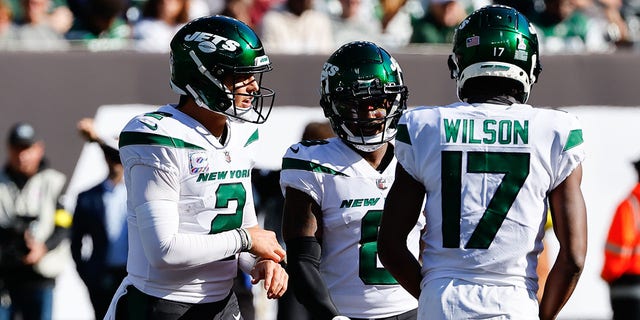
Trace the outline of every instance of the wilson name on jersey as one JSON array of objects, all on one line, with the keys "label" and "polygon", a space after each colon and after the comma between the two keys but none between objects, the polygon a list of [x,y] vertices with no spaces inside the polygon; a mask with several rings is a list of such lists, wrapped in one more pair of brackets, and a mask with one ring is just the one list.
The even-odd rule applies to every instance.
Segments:
[{"label": "wilson name on jersey", "polygon": [[[341,314],[351,317],[362,318],[383,317],[395,315],[417,307],[417,301],[400,286],[387,270],[383,268],[377,256],[377,234],[386,196],[393,181],[397,161],[394,158],[384,172],[380,173],[358,154],[338,138],[316,141],[305,141],[291,146],[284,155],[280,181],[283,192],[289,187],[305,192],[322,208],[322,254],[320,271],[333,300]],[[417,257],[418,251],[419,234],[423,224],[423,219],[414,229],[409,238],[410,247]]]},{"label": "wilson name on jersey", "polygon": [[423,269],[424,281],[444,277],[460,278],[473,282],[494,283],[500,285],[515,285],[537,291],[537,257],[542,248],[542,240],[547,214],[547,194],[565,180],[584,159],[582,132],[577,119],[568,113],[554,110],[533,108],[529,105],[517,104],[506,106],[501,105],[456,103],[445,107],[420,107],[404,114],[399,124],[396,147],[398,160],[410,175],[425,186],[428,197],[426,206],[427,230],[424,235]]}]

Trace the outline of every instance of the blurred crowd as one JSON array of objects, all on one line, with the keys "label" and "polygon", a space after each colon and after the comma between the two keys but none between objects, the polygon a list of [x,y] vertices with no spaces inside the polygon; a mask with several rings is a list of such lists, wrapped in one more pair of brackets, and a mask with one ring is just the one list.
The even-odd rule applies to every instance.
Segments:
[{"label": "blurred crowd", "polygon": [[355,40],[366,40],[375,42],[390,50],[399,50],[415,47],[421,48],[420,44],[449,44],[455,28],[468,13],[487,4],[496,3],[512,6],[528,16],[538,29],[542,53],[563,54],[604,53],[625,50],[640,51],[640,0],[0,0],[0,50],[37,51],[67,50],[79,48],[93,51],[116,50],[134,50],[144,52],[169,52],[169,43],[174,33],[189,20],[205,15],[222,14],[234,17],[247,23],[257,31],[268,53],[301,54],[327,54],[347,42]]}]

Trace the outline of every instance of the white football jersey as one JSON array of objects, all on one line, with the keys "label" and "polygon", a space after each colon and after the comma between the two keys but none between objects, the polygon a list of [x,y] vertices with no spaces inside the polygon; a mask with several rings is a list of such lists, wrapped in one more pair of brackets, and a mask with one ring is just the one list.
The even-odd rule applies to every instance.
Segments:
[{"label": "white football jersey", "polygon": [[[329,290],[332,300],[342,315],[358,318],[389,317],[417,308],[417,300],[403,289],[379,261],[377,253],[377,235],[386,196],[393,181],[397,161],[394,157],[383,173],[379,172],[358,154],[337,137],[326,140],[318,141],[304,141],[290,147],[284,156],[280,180],[283,193],[288,186],[301,191],[312,197],[322,209],[322,253],[320,272]],[[424,224],[424,220],[420,220],[411,233],[407,243],[412,252],[417,256],[419,251],[420,232]]]},{"label": "white football jersey", "polygon": [[238,267],[237,254],[241,247],[237,242],[238,231],[224,232],[238,228],[257,225],[252,192],[250,172],[254,164],[254,147],[259,135],[255,125],[227,121],[227,137],[224,145],[199,123],[171,105],[165,105],[156,111],[135,117],[125,126],[120,136],[120,155],[124,166],[128,197],[129,250],[127,268],[129,279],[138,289],[150,295],[176,301],[191,303],[203,303],[223,300],[231,289]]},{"label": "white football jersey", "polygon": [[537,291],[537,258],[542,248],[543,233],[547,215],[547,194],[565,180],[585,158],[581,127],[576,117],[561,111],[534,108],[523,104],[505,105],[457,103],[442,107],[420,107],[405,113],[399,123],[396,146],[396,155],[399,162],[411,176],[424,185],[427,193],[426,212],[427,230],[422,237],[425,244],[422,257],[423,285],[430,280],[438,278],[457,278],[476,283],[517,286]]}]

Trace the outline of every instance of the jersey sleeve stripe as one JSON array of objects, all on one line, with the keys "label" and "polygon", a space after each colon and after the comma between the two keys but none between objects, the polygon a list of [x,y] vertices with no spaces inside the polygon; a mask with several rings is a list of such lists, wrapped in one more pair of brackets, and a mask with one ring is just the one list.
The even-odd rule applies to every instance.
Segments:
[{"label": "jersey sleeve stripe", "polygon": [[584,142],[583,138],[582,131],[581,129],[574,129],[576,130],[571,130],[568,137],[567,142],[563,150],[564,151],[566,151],[579,145],[583,143]]},{"label": "jersey sleeve stripe", "polygon": [[249,145],[254,142],[259,140],[259,133],[257,128],[254,133],[250,136],[244,146],[245,147]]},{"label": "jersey sleeve stripe", "polygon": [[204,148],[184,141],[176,138],[160,135],[141,132],[128,132],[126,131],[121,133],[119,141],[119,147],[121,148],[130,145],[155,145],[198,150],[204,150]]},{"label": "jersey sleeve stripe", "polygon": [[295,169],[309,171],[313,172],[324,173],[341,176],[346,176],[346,174],[324,166],[308,161],[298,159],[288,158],[283,158],[282,166],[282,170]]}]

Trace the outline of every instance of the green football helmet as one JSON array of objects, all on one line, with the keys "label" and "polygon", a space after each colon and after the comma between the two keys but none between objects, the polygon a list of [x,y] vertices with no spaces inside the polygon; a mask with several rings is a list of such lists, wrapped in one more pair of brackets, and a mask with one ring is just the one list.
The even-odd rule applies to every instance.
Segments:
[{"label": "green football helmet", "polygon": [[[321,95],[320,104],[334,131],[338,137],[362,151],[371,152],[381,147],[384,143],[393,139],[397,130],[397,122],[405,109],[408,94],[408,90],[404,83],[401,67],[393,57],[384,49],[371,42],[356,41],[345,44],[332,54],[324,64],[321,74]],[[374,119],[366,116],[366,110],[379,110]]]},{"label": "green football helmet", "polygon": [[468,98],[463,94],[463,89],[467,80],[477,77],[500,77],[514,80],[522,85],[522,89],[516,98],[522,103],[526,102],[529,96],[532,85],[536,82],[542,69],[539,56],[539,45],[536,31],[524,15],[511,7],[500,5],[489,5],[475,11],[459,24],[455,32],[453,43],[453,53],[449,58],[448,63],[452,78],[456,80],[458,96],[462,101]]},{"label": "green football helmet", "polygon": [[[253,30],[241,21],[220,15],[197,18],[186,24],[175,34],[171,42],[171,79],[170,84],[173,91],[181,95],[191,95],[198,105],[226,115],[234,119],[256,123],[264,123],[271,111],[275,94],[273,90],[261,86],[263,73],[270,71],[272,67],[271,63],[263,48],[261,41]],[[231,77],[231,83],[238,83],[241,75],[253,75],[259,88],[257,92],[242,95],[252,98],[252,108],[243,108],[235,105],[234,98],[237,94],[224,85],[223,79]]]}]

